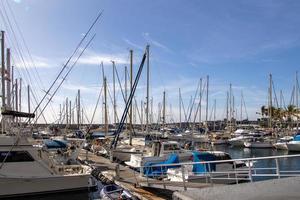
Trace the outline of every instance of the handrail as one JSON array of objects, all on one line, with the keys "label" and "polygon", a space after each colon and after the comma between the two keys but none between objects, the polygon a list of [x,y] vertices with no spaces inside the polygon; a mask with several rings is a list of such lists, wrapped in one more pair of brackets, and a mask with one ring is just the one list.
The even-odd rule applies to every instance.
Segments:
[{"label": "handrail", "polygon": [[176,166],[187,165],[202,164],[219,163],[227,163],[235,161],[247,161],[264,160],[280,158],[287,158],[296,157],[300,157],[300,154],[294,154],[296,155],[292,155],[274,156],[264,157],[246,158],[237,159],[223,160],[209,161],[191,162],[186,162],[171,164],[157,164],[149,166],[145,166],[135,167],[138,168],[142,168],[157,167],[161,167],[166,166],[164,167],[171,166]]}]

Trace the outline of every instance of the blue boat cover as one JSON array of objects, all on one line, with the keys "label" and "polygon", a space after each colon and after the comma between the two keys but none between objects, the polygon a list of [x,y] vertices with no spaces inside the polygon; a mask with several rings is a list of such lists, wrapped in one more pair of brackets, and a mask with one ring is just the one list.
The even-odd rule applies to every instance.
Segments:
[{"label": "blue boat cover", "polygon": [[300,133],[297,133],[294,137],[294,139],[292,140],[296,141],[300,141]]},{"label": "blue boat cover", "polygon": [[49,140],[44,140],[44,142],[45,146],[49,149],[65,148],[67,147],[67,141],[61,140],[53,140],[47,139]]},{"label": "blue boat cover", "polygon": [[171,168],[175,168],[180,167],[180,165],[170,166],[161,166],[153,167],[153,165],[173,164],[179,163],[179,158],[177,154],[173,153],[168,156],[168,159],[162,162],[154,162],[150,161],[145,163],[144,174],[145,175],[149,177],[161,176],[162,175],[166,174],[167,170],[167,169]]},{"label": "blue boat cover", "polygon": [[[216,158],[213,154],[206,152],[193,152],[193,162],[211,161],[215,161],[216,159]],[[204,173],[210,171],[215,171],[216,169],[216,164],[214,163],[210,163],[212,164],[194,164],[193,167],[193,172],[196,173]]]}]

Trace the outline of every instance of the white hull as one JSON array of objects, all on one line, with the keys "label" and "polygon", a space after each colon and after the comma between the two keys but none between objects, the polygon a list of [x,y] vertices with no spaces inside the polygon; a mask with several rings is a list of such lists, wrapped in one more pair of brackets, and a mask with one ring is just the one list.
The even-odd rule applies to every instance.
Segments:
[{"label": "white hull", "polygon": [[287,143],[287,147],[289,151],[300,151],[300,142],[298,141],[292,141]]},{"label": "white hull", "polygon": [[281,150],[288,150],[287,143],[281,142],[277,142],[279,143],[275,143],[274,146],[276,149]]},{"label": "white hull", "polygon": [[244,147],[244,140],[229,140],[228,142],[231,146],[240,147]]},{"label": "white hull", "polygon": [[223,140],[219,139],[221,140],[216,140],[210,143],[213,145],[218,145],[227,144],[227,140]]},{"label": "white hull", "polygon": [[273,146],[274,145],[270,142],[244,142],[244,146],[248,148],[272,148]]},{"label": "white hull", "polygon": [[92,179],[90,175],[74,175],[70,176],[62,176],[44,177],[40,178],[36,177],[20,178],[10,178],[0,177],[0,197],[7,197],[16,196],[31,195],[45,193],[52,193],[68,191],[81,190],[88,190],[88,188],[94,186],[92,183]]}]

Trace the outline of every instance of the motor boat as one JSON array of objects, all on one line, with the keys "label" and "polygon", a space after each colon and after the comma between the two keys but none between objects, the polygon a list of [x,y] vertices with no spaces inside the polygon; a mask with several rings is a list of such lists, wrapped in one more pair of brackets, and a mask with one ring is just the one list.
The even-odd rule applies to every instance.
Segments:
[{"label": "motor boat", "polygon": [[183,149],[181,148],[179,143],[175,141],[166,141],[162,142],[158,141],[154,141],[153,143],[152,141],[152,147],[147,153],[139,154],[131,154],[130,159],[130,161],[125,162],[125,164],[131,167],[139,170],[139,168],[147,164],[148,163],[158,163],[167,160],[170,154],[178,154],[179,161],[182,162],[188,161],[191,155],[192,155],[192,151]]},{"label": "motor boat", "polygon": [[43,145],[34,145],[29,141],[27,136],[12,136],[0,135],[0,159],[1,163],[0,170],[1,174],[0,179],[0,198],[16,197],[21,196],[49,193],[56,193],[61,192],[82,190],[87,191],[96,187],[96,182],[90,174],[91,170],[90,166],[83,165],[77,161],[78,149],[72,148],[61,149],[61,151],[54,151],[42,148]]},{"label": "motor boat", "polygon": [[298,151],[296,152],[300,151],[300,132],[298,132],[294,137],[292,141],[291,141],[286,144],[289,151]]},{"label": "motor boat", "polygon": [[235,137],[228,140],[228,142],[231,146],[238,147],[244,147],[244,142],[249,140],[254,136],[241,135],[236,137]]},{"label": "motor boat", "polygon": [[275,148],[279,150],[288,150],[287,143],[291,141],[292,139],[293,141],[293,137],[289,136],[285,136],[285,137],[280,138],[274,145]]},{"label": "motor boat", "polygon": [[136,200],[137,198],[132,195],[129,191],[125,190],[121,187],[117,185],[113,184],[109,185],[107,185],[102,188],[100,192],[100,198],[104,200],[121,200],[119,199],[126,200]]},{"label": "motor boat", "polygon": [[244,143],[244,146],[247,148],[273,148],[273,141],[269,139],[265,138],[256,138],[255,137],[251,138],[249,141],[245,141]]},{"label": "motor boat", "polygon": [[[167,178],[169,181],[182,182],[184,177],[184,181],[191,182],[205,182],[207,183],[211,181],[208,179],[216,179],[212,182],[220,184],[230,184],[236,182],[236,177],[234,173],[227,173],[228,171],[232,172],[233,169],[236,168],[240,170],[244,167],[246,168],[246,163],[239,161],[231,161],[219,163],[209,163],[203,164],[198,162],[212,161],[231,160],[230,155],[224,152],[218,151],[209,151],[207,152],[194,152],[191,159],[194,164],[185,165],[183,169],[181,167],[173,168],[169,168],[167,171]],[[245,178],[249,175],[245,174],[239,173],[238,178]]]}]

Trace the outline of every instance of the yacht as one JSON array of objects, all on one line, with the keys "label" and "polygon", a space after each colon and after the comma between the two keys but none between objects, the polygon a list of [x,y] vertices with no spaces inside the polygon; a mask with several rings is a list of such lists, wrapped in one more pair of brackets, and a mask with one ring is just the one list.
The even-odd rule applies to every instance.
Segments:
[{"label": "yacht", "polygon": [[41,148],[41,145],[33,145],[27,136],[12,136],[0,135],[0,159],[1,163],[0,168],[0,198],[14,197],[40,194],[82,190],[86,190],[87,191],[96,187],[96,182],[90,174],[91,167],[80,164],[75,158],[78,153],[76,149],[71,147],[60,151],[52,151],[49,149]]},{"label": "yacht", "polygon": [[275,148],[279,150],[288,150],[287,143],[291,141],[292,139],[293,141],[293,137],[289,136],[285,136],[285,137],[280,138],[274,145]]},{"label": "yacht", "polygon": [[300,132],[298,132],[294,137],[292,141],[291,141],[286,144],[289,151],[298,151],[296,152],[300,151]]},{"label": "yacht", "polygon": [[[167,179],[171,181],[182,182],[184,176],[184,180],[188,182],[210,182],[209,178],[210,179],[214,179],[213,182],[220,184],[230,184],[236,182],[236,176],[233,172],[229,174],[225,172],[231,172],[235,167],[240,170],[246,167],[246,163],[241,161],[230,161],[231,159],[230,155],[224,152],[218,151],[208,151],[206,152],[193,152],[192,161],[196,164],[185,165],[184,170],[180,167],[167,169]],[[220,161],[222,160],[229,160],[228,162],[204,164],[198,163],[204,161]],[[245,178],[248,176],[247,174],[239,173],[238,178]]]}]

